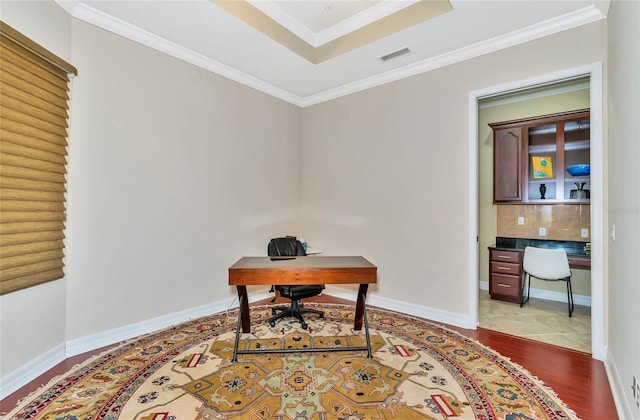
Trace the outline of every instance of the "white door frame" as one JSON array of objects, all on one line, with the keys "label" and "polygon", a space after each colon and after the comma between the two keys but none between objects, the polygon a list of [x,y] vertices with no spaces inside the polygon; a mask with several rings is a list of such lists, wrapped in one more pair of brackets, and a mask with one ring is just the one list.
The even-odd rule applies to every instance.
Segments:
[{"label": "white door frame", "polygon": [[591,187],[591,309],[592,357],[598,360],[606,360],[606,346],[604,334],[605,317],[604,268],[604,256],[606,243],[604,233],[604,179],[603,112],[604,100],[603,96],[602,61],[592,64],[476,90],[469,93],[469,304],[469,320],[475,329],[478,323],[479,278],[478,273],[478,141],[478,101],[483,98],[580,77],[589,76],[590,80],[591,158],[591,173],[590,177]]}]

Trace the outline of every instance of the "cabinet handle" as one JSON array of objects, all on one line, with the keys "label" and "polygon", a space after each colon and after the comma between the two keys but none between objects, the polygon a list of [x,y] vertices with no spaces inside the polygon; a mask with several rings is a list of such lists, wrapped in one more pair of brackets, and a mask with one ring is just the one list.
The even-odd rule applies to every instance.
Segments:
[{"label": "cabinet handle", "polygon": [[511,256],[499,255],[498,254],[498,258],[506,259],[510,259],[512,258]]},{"label": "cabinet handle", "polygon": [[511,288],[510,287],[512,286],[508,284],[498,283],[497,285],[501,287]]},{"label": "cabinet handle", "polygon": [[509,270],[510,272],[511,268],[507,267],[504,267],[500,266],[497,268],[500,270]]}]

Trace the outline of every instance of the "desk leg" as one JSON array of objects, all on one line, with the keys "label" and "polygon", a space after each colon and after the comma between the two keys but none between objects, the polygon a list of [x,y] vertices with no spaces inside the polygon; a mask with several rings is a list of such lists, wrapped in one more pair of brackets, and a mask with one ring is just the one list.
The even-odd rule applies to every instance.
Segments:
[{"label": "desk leg", "polygon": [[250,333],[250,318],[248,300],[247,291],[246,286],[237,286],[237,289],[239,301],[239,318],[241,315],[242,327],[242,333]]},{"label": "desk leg", "polygon": [[363,323],[363,319],[366,314],[364,309],[366,296],[368,288],[368,284],[360,284],[357,299],[355,316],[354,323],[354,329],[358,331],[362,329]]},{"label": "desk leg", "polygon": [[239,309],[237,323],[235,336],[234,347],[232,358],[232,363],[237,362],[237,357],[239,341],[241,333],[240,331],[241,327],[241,321],[244,313],[243,306],[243,302],[245,301],[246,295],[239,295]]},{"label": "desk leg", "polygon": [[368,284],[360,284],[357,300],[356,307],[355,317],[354,322],[354,330],[361,330],[364,323],[365,330],[365,334],[367,354],[367,358],[372,358],[372,355],[370,339],[366,309],[365,300],[368,287]]}]

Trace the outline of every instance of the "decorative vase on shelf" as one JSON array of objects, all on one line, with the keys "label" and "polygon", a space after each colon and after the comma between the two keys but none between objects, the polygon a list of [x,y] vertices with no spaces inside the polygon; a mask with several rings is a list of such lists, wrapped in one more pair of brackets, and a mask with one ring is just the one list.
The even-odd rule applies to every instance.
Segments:
[{"label": "decorative vase on shelf", "polygon": [[546,189],[546,185],[543,183],[541,183],[539,188],[540,194],[540,199],[545,199]]},{"label": "decorative vase on shelf", "polygon": [[590,192],[589,190],[585,190],[584,187],[586,183],[584,182],[574,182],[575,186],[576,184],[577,190],[571,190],[570,195],[572,196],[569,198],[584,199],[589,199],[590,197]]}]

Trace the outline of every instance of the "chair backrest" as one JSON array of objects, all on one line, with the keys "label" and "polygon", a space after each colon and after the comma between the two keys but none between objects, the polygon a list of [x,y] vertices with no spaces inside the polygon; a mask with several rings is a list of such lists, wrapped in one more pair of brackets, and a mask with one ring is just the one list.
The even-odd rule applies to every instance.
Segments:
[{"label": "chair backrest", "polygon": [[268,250],[268,256],[305,256],[306,254],[305,250],[300,241],[293,236],[283,237],[275,238],[271,239],[268,245],[267,252]]},{"label": "chair backrest", "polygon": [[571,272],[569,267],[568,258],[565,250],[561,249],[547,249],[531,247],[526,247],[524,254],[523,269],[532,276],[540,279],[555,280],[564,279],[571,276]]}]

